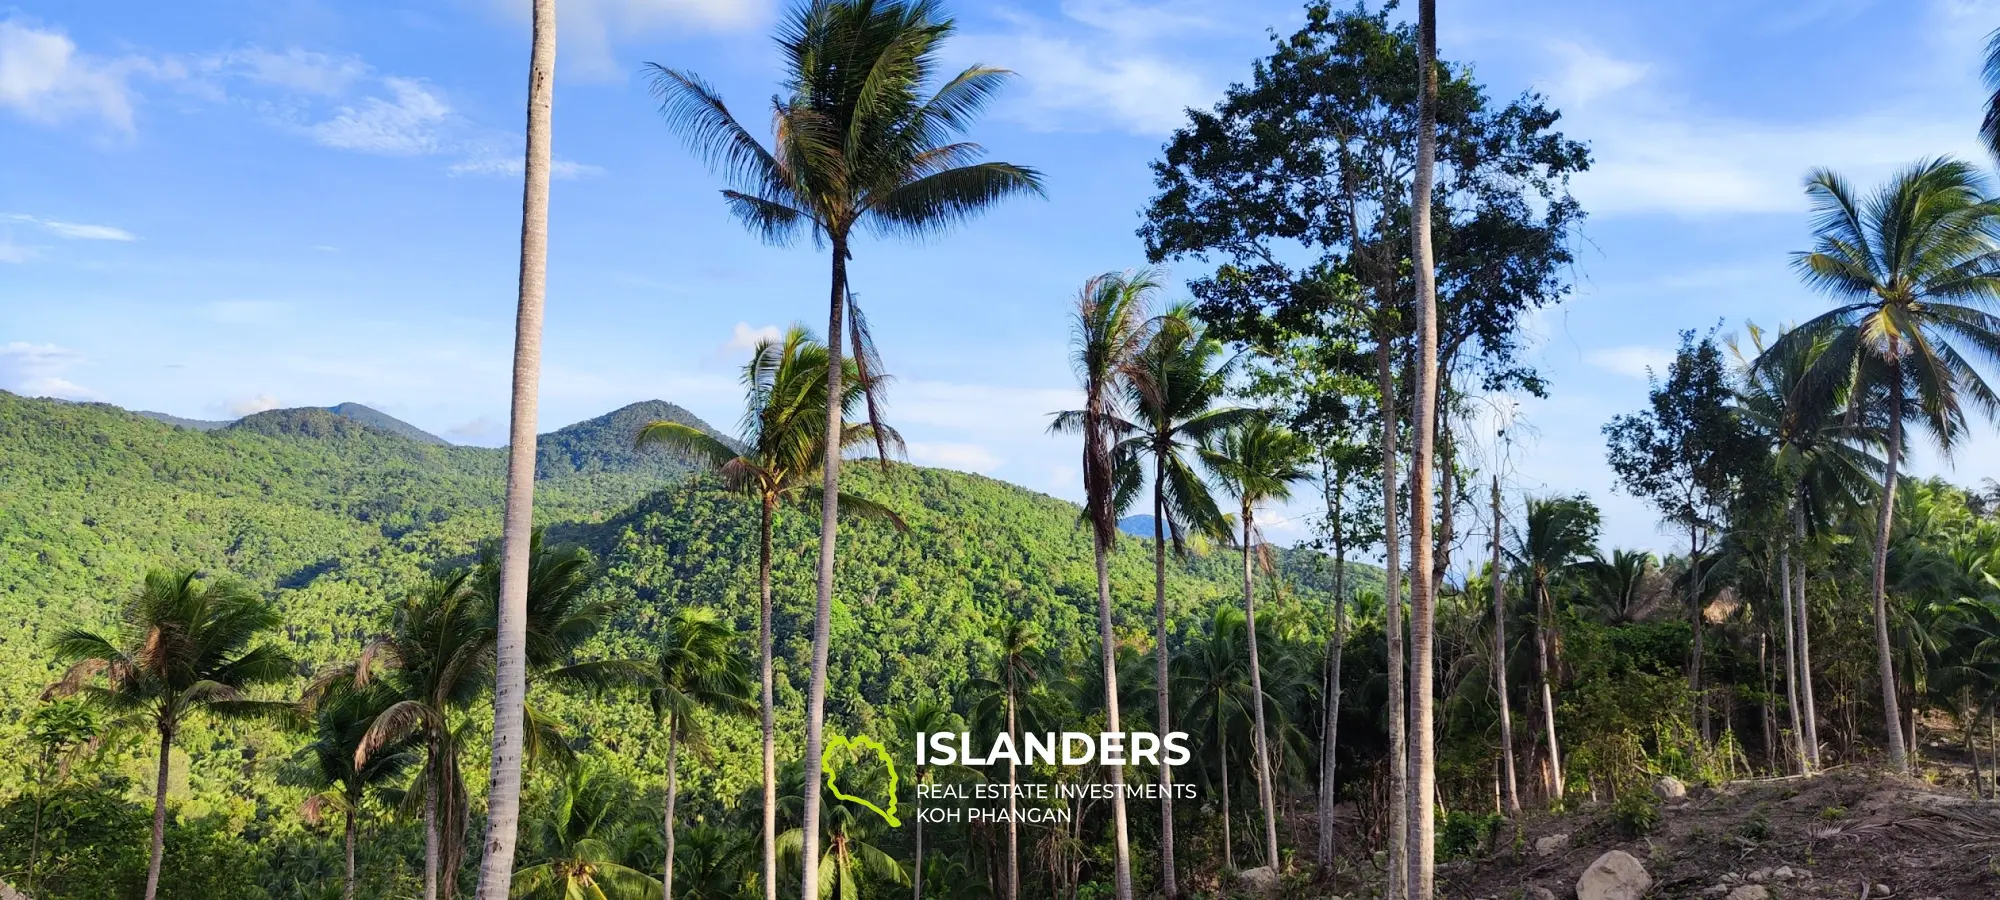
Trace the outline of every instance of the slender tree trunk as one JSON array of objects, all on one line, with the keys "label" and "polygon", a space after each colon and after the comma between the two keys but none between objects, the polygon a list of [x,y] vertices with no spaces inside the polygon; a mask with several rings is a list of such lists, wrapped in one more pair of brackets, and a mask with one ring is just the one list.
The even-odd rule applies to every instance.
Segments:
[{"label": "slender tree trunk", "polygon": [[[1407,895],[1404,879],[1409,867],[1408,825],[1409,797],[1405,721],[1404,654],[1401,590],[1403,575],[1397,482],[1397,441],[1396,384],[1392,368],[1392,334],[1385,325],[1378,327],[1376,350],[1381,411],[1382,473],[1384,504],[1385,635],[1387,644],[1388,711],[1391,825],[1389,861],[1390,873],[1386,900],[1403,900]],[[1387,316],[1394,297],[1386,283],[1378,303],[1384,307],[1377,315]]]},{"label": "slender tree trunk", "polygon": [[1984,783],[1979,760],[1979,753],[1974,740],[1977,724],[1980,718],[1980,712],[1976,707],[1964,728],[1964,745],[1967,753],[1970,757],[1973,771],[1974,793],[1976,799],[1984,799]]},{"label": "slender tree trunk", "polygon": [[1221,777],[1223,841],[1225,860],[1225,870],[1234,873],[1237,869],[1233,854],[1232,816],[1228,756],[1223,710],[1224,695],[1219,689],[1216,702],[1216,735]]},{"label": "slender tree trunk", "polygon": [[1807,535],[1802,496],[1795,500],[1792,512],[1795,539],[1802,555],[1797,561],[1796,590],[1796,618],[1797,651],[1800,679],[1799,686],[1801,698],[1806,754],[1810,765],[1815,768],[1821,765],[1811,658],[1809,636],[1809,617],[1806,588],[1807,575],[1803,554]]},{"label": "slender tree trunk", "polygon": [[[1163,484],[1166,448],[1156,448],[1154,482],[1155,590],[1155,640],[1157,731],[1163,735],[1172,732],[1170,712],[1169,649],[1167,631],[1166,577],[1166,536],[1164,526],[1164,499]],[[1177,900],[1178,892],[1175,851],[1172,767],[1163,760],[1159,766],[1161,790],[1161,861],[1162,893],[1165,900]]]},{"label": "slender tree trunk", "polygon": [[669,741],[667,760],[667,777],[664,818],[663,900],[673,900],[675,861],[677,847],[675,826],[678,791],[677,775],[679,723],[670,713],[667,719]]},{"label": "slender tree trunk", "polygon": [[1256,624],[1252,557],[1254,552],[1253,506],[1247,499],[1242,505],[1243,537],[1242,559],[1243,565],[1243,581],[1249,656],[1252,679],[1255,767],[1264,819],[1266,858],[1274,873],[1278,871],[1277,813],[1274,797],[1270,755],[1267,744],[1265,708]]},{"label": "slender tree trunk", "polygon": [[[1008,782],[1010,790],[1008,798],[1009,818],[1007,825],[1007,876],[1005,890],[1006,900],[1016,900],[1019,894],[1020,878],[1019,867],[1017,804],[1016,795],[1018,782],[1016,761],[1010,757],[1008,764]],[[1015,661],[1009,648],[1009,656],[1005,659],[1007,684],[1006,706],[1007,730],[1011,742],[1017,742]]]},{"label": "slender tree trunk", "polygon": [[912,874],[913,900],[922,900],[923,892],[924,842],[922,788],[925,783],[927,773],[918,769],[916,782],[918,786],[915,798],[914,870]]},{"label": "slender tree trunk", "polygon": [[437,761],[438,751],[435,746],[427,756],[426,765],[430,767],[425,786],[423,811],[425,846],[425,866],[423,876],[423,900],[438,900],[442,865],[442,838],[439,818],[439,781],[443,776],[441,772],[442,764]]},{"label": "slender tree trunk", "polygon": [[1799,683],[1801,671],[1797,656],[1799,631],[1794,620],[1791,550],[1789,544],[1780,540],[1781,617],[1785,638],[1782,646],[1787,690],[1787,702],[1796,768],[1801,775],[1810,775],[1812,770],[1805,743],[1806,739],[1801,716]]},{"label": "slender tree trunk", "polygon": [[529,555],[532,540],[537,406],[546,275],[551,159],[552,94],[556,43],[556,0],[534,0],[530,79],[528,92],[520,266],[500,587],[497,620],[493,726],[486,837],[479,882],[479,900],[503,900],[509,898],[519,820],[526,683],[526,628]]},{"label": "slender tree trunk", "polygon": [[1689,600],[1692,616],[1693,642],[1689,670],[1690,690],[1695,700],[1695,713],[1699,732],[1705,744],[1713,741],[1709,696],[1704,689],[1703,678],[1705,618],[1701,597],[1699,527],[1690,527],[1689,582]]},{"label": "slender tree trunk", "polygon": [[1434,456],[1437,441],[1439,385],[1437,305],[1431,219],[1437,131],[1436,0],[1418,0],[1418,38],[1420,91],[1410,219],[1417,333],[1414,400],[1411,415],[1413,431],[1410,527],[1412,560],[1410,664],[1410,761],[1414,782],[1412,834],[1414,869],[1409,895],[1414,900],[1431,900],[1435,892],[1436,772],[1434,718],[1434,644],[1436,584],[1433,562],[1438,553],[1433,540]]},{"label": "slender tree trunk", "polygon": [[[343,900],[355,900],[357,884],[356,847],[357,836],[355,804],[351,803],[345,811],[344,862]],[[356,804],[359,798],[354,798]]]},{"label": "slender tree trunk", "polygon": [[[837,545],[837,509],[840,454],[835,440],[824,454],[820,533],[811,670],[804,753],[804,792],[801,900],[818,900],[819,864],[817,849],[820,835],[823,735],[832,603]],[[833,236],[827,350],[827,419],[824,435],[840,435],[844,429],[842,333],[847,285],[846,263],[848,251],[845,234]]]},{"label": "slender tree trunk", "polygon": [[1886,590],[1886,567],[1902,438],[1903,394],[1899,363],[1892,361],[1890,365],[1889,430],[1885,454],[1885,466],[1873,553],[1872,592],[1876,645],[1891,769],[1901,774],[1909,774],[1908,757],[1902,732],[1889,630]]},{"label": "slender tree trunk", "polygon": [[1773,710],[1772,699],[1775,695],[1773,687],[1773,674],[1768,655],[1768,636],[1760,632],[1758,636],[1758,650],[1759,672],[1763,690],[1759,716],[1762,733],[1764,758],[1768,760],[1774,760],[1776,756],[1775,714]]},{"label": "slender tree trunk", "polygon": [[1536,637],[1538,661],[1538,674],[1541,681],[1542,704],[1547,746],[1547,759],[1550,778],[1550,793],[1555,800],[1564,798],[1566,788],[1557,734],[1552,685],[1554,673],[1551,657],[1549,634],[1554,614],[1544,575],[1536,574],[1534,585],[1537,599],[1537,614]]},{"label": "slender tree trunk", "polygon": [[1495,617],[1493,665],[1495,689],[1498,700],[1502,750],[1501,755],[1506,814],[1517,818],[1521,811],[1518,788],[1509,692],[1507,681],[1508,644],[1506,638],[1506,614],[1504,604],[1505,580],[1502,569],[1501,550],[1503,523],[1501,516],[1501,493],[1498,478],[1495,474],[1492,485],[1492,511],[1493,529],[1491,570],[1493,611]]},{"label": "slender tree trunk", "polygon": [[[1102,668],[1106,695],[1106,727],[1108,732],[1121,733],[1116,666],[1116,649],[1108,563],[1109,548],[1100,534],[1094,539]],[[1130,858],[1130,846],[1126,803],[1123,790],[1124,774],[1122,765],[1106,765],[1114,792],[1112,796],[1115,859],[1114,864],[1114,900],[1133,900]]]},{"label": "slender tree trunk", "polygon": [[767,494],[762,500],[760,523],[759,569],[760,601],[759,630],[762,750],[762,889],[765,900],[777,900],[776,814],[777,810],[773,647],[774,611],[772,584],[772,533],[776,507],[775,499]]},{"label": "slender tree trunk", "polygon": [[166,817],[166,804],[170,774],[171,748],[175,732],[174,726],[162,724],[158,729],[160,744],[156,778],[147,881],[144,900],[153,900],[157,897],[163,858]]},{"label": "slender tree trunk", "polygon": [[1335,803],[1337,783],[1337,757],[1339,716],[1342,703],[1342,668],[1346,622],[1345,609],[1345,555],[1346,551],[1343,512],[1345,471],[1336,482],[1332,466],[1324,466],[1323,473],[1327,488],[1328,517],[1334,548],[1334,581],[1333,596],[1335,623],[1330,649],[1330,667],[1324,715],[1320,797],[1319,802],[1319,865],[1321,878],[1330,877],[1334,870]]}]

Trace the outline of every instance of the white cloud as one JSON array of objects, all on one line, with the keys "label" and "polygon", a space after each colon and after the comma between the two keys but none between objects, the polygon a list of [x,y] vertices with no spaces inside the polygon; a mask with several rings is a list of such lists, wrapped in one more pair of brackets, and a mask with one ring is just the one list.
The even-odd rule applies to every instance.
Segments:
[{"label": "white cloud", "polygon": [[1585,356],[1586,363],[1599,369],[1632,378],[1645,379],[1651,374],[1664,375],[1674,356],[1673,351],[1661,348],[1636,345],[1625,345],[1591,350]]},{"label": "white cloud", "polygon": [[[518,155],[479,155],[464,159],[447,166],[447,172],[454,176],[503,176],[520,177],[525,171],[524,160]],[[567,180],[602,175],[606,171],[599,166],[554,158],[551,163],[551,176],[556,179]]]},{"label": "white cloud", "polygon": [[1548,87],[1549,94],[1572,107],[1587,104],[1598,97],[1618,92],[1639,82],[1651,67],[1645,64],[1619,59],[1596,49],[1572,41],[1552,40],[1545,43],[1551,56],[1565,61],[1565,69]]},{"label": "white cloud", "polygon": [[[615,58],[614,43],[660,32],[684,34],[697,31],[739,31],[765,23],[774,5],[773,0],[564,0],[558,34],[563,77],[579,76],[600,80],[616,79],[625,73],[625,67]],[[529,5],[511,0],[492,0],[495,7],[516,20],[526,20]]]},{"label": "white cloud", "polygon": [[914,462],[925,465],[986,474],[999,467],[1003,461],[984,446],[966,443],[912,441],[907,444],[910,459]]},{"label": "white cloud", "polygon": [[257,82],[301,92],[330,97],[341,95],[370,72],[370,67],[359,58],[351,55],[340,56],[305,50],[295,47],[279,52],[253,47],[245,50],[229,52],[213,58],[209,66],[238,74]]},{"label": "white cloud", "polygon": [[74,223],[44,219],[24,214],[8,214],[0,217],[8,220],[37,226],[59,237],[76,240],[132,241],[137,239],[135,235],[121,228],[104,225]]},{"label": "white cloud", "polygon": [[133,129],[134,93],[129,84],[131,77],[177,78],[185,73],[177,64],[157,62],[138,56],[103,59],[79,53],[76,44],[60,30],[38,28],[21,19],[0,20],[0,108],[10,108],[29,119],[51,123],[77,119],[97,119],[119,132],[130,133]]},{"label": "white cloud", "polygon": [[731,336],[718,350],[719,354],[731,357],[754,350],[761,342],[776,342],[782,338],[784,331],[777,325],[767,325],[754,327],[745,322],[738,322],[733,327]]},{"label": "white cloud", "polygon": [[227,411],[231,414],[239,417],[279,408],[281,404],[277,398],[269,393],[259,393],[252,396],[231,401],[224,405]]},{"label": "white cloud", "polygon": [[0,345],[0,388],[30,397],[52,397],[71,400],[97,400],[101,397],[94,391],[61,377],[61,373],[87,361],[78,351],[51,344],[33,344],[17,341]]},{"label": "white cloud", "polygon": [[1183,124],[1186,108],[1206,106],[1214,99],[1214,85],[1188,65],[1187,58],[1136,48],[1105,47],[1091,35],[1073,38],[1050,33],[1044,24],[1024,21],[1019,31],[1010,35],[966,35],[955,48],[962,55],[1023,73],[1000,109],[1030,128],[1053,131],[1066,130],[1089,131],[1116,129],[1142,134],[1163,134]]},{"label": "white cloud", "polygon": [[451,106],[417,79],[391,77],[382,79],[390,97],[367,97],[358,105],[340,107],[331,119],[308,126],[303,130],[315,141],[331,148],[386,155],[416,155],[440,152],[446,146],[442,132],[452,116]]}]

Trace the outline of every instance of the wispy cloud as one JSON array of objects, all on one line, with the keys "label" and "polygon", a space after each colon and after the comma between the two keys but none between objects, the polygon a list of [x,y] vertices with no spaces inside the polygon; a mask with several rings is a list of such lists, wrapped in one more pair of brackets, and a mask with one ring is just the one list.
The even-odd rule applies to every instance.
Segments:
[{"label": "wispy cloud", "polygon": [[1585,356],[1585,363],[1602,370],[1633,378],[1645,379],[1656,373],[1664,373],[1674,357],[1673,351],[1661,348],[1636,345],[1627,345],[1590,350]]},{"label": "wispy cloud", "polygon": [[240,76],[259,83],[310,94],[330,97],[341,96],[373,70],[357,56],[328,54],[293,47],[280,51],[251,47],[217,55],[206,60],[203,68]]},{"label": "wispy cloud", "polygon": [[281,404],[271,393],[260,393],[226,402],[223,407],[229,414],[240,417],[279,408]]},{"label": "wispy cloud", "polygon": [[752,326],[745,322],[738,322],[733,326],[730,338],[719,348],[719,352],[731,355],[750,352],[761,343],[768,341],[774,342],[782,338],[784,332],[776,325]]},{"label": "wispy cloud", "polygon": [[982,445],[967,443],[937,442],[924,442],[918,441],[907,444],[910,459],[919,464],[979,473],[987,473],[999,467],[1003,461],[990,450]]},{"label": "wispy cloud", "polygon": [[331,148],[387,155],[414,155],[440,152],[444,147],[443,129],[452,114],[452,109],[435,91],[416,79],[393,77],[382,80],[388,96],[369,96],[356,104],[340,107],[331,118],[305,127],[304,132],[315,141]]},{"label": "wispy cloud", "polygon": [[34,344],[17,341],[0,345],[0,387],[26,396],[49,397],[72,400],[101,400],[97,392],[62,377],[63,373],[87,361],[78,351],[52,344]]},{"label": "wispy cloud", "polygon": [[75,223],[41,218],[30,215],[17,213],[0,216],[6,220],[35,226],[57,237],[74,240],[88,240],[129,242],[137,239],[134,234],[124,229],[108,225]]},{"label": "wispy cloud", "polygon": [[[466,158],[447,166],[447,172],[454,176],[502,176],[519,177],[525,172],[525,164],[521,156],[484,155]],[[555,158],[551,163],[551,177],[564,180],[598,176],[605,173],[603,167]]]},{"label": "wispy cloud", "polygon": [[[749,29],[767,22],[776,4],[773,0],[564,0],[559,36],[564,78],[580,76],[592,80],[618,80],[628,69],[617,57],[615,44],[667,32],[684,33],[692,31],[727,32]],[[495,9],[515,20],[526,20],[527,5],[509,0],[491,0]]]},{"label": "wispy cloud", "polygon": [[46,123],[58,123],[73,120],[95,120],[120,133],[129,134],[134,130],[135,93],[130,83],[134,77],[173,79],[185,76],[185,69],[176,63],[132,55],[106,58],[80,53],[76,44],[61,30],[36,25],[22,18],[0,19],[0,108],[10,109],[28,119]]},{"label": "wispy cloud", "polygon": [[505,423],[493,417],[483,415],[454,426],[446,430],[446,435],[467,442],[479,443],[505,439]]}]

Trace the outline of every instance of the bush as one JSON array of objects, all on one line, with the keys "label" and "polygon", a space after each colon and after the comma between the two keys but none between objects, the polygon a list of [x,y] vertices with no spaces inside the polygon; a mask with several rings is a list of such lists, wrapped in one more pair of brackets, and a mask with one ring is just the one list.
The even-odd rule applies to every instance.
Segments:
[{"label": "bush", "polygon": [[1628,837],[1636,838],[1652,831],[1661,820],[1661,811],[1657,802],[1650,792],[1633,790],[1620,794],[1614,803],[1611,812],[1612,823]]},{"label": "bush", "polygon": [[1437,856],[1443,860],[1449,860],[1469,858],[1486,846],[1494,833],[1505,819],[1497,814],[1478,814],[1454,811],[1447,813],[1437,835]]}]

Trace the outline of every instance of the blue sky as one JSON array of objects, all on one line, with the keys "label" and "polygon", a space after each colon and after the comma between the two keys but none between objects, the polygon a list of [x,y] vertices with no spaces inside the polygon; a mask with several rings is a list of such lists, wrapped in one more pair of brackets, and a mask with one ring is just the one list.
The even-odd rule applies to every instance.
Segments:
[{"label": "blue sky", "polygon": [[[526,0],[438,0],[409,3],[221,0],[192,4],[28,1],[0,7],[0,389],[221,419],[275,406],[365,402],[461,443],[504,440],[519,214],[518,158],[526,63]],[[2000,18],[1996,0],[1614,3],[1555,0],[1441,0],[1441,53],[1471,64],[1496,97],[1537,89],[1564,111],[1564,132],[1592,145],[1597,167],[1575,184],[1587,211],[1572,302],[1528,324],[1553,396],[1520,403],[1509,480],[1520,489],[1592,492],[1607,509],[1607,540],[1622,545],[1677,546],[1633,500],[1612,494],[1599,427],[1644,402],[1646,367],[1669,359],[1678,329],[1794,321],[1824,306],[1792,278],[1784,255],[1808,242],[1800,179],[1810,166],[1832,166],[1867,184],[1922,156],[1952,152],[1978,161],[1979,49]],[[981,472],[1064,497],[1079,494],[1073,445],[1043,434],[1048,412],[1071,405],[1065,311],[1086,276],[1144,262],[1134,228],[1152,186],[1147,166],[1188,105],[1207,106],[1302,15],[1290,0],[960,0],[953,61],[1003,64],[1021,75],[976,135],[996,157],[1042,168],[1051,199],[1018,202],[925,245],[865,241],[851,270],[896,382],[890,410],[918,462]],[[762,247],[725,216],[711,178],[660,123],[639,66],[650,60],[701,72],[753,122],[777,79],[767,34],[778,0],[561,0],[550,281],[541,430],[646,398],[668,399],[724,426],[738,414],[735,369],[755,336],[798,319],[823,328],[826,260],[811,247]],[[1950,473],[1965,483],[2000,474],[1989,428]],[[1278,511],[1273,536],[1297,538],[1299,510]],[[1944,471],[1928,452],[1919,471]]]}]

